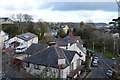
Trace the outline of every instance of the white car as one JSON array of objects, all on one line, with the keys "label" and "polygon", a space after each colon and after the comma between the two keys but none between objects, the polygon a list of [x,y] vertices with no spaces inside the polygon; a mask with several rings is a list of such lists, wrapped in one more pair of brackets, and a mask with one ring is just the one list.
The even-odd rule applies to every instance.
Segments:
[{"label": "white car", "polygon": [[98,62],[97,61],[93,61],[92,63],[92,67],[93,66],[97,67],[98,66]]},{"label": "white car", "polygon": [[99,61],[99,59],[96,55],[94,58],[94,61]]},{"label": "white car", "polygon": [[107,70],[106,74],[108,77],[112,77],[113,73],[113,71],[111,70]]}]

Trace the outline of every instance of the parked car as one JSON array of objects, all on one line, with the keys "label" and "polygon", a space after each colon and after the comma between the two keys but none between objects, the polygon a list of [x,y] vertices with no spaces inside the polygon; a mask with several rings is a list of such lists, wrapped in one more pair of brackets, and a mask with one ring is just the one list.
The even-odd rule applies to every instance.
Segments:
[{"label": "parked car", "polygon": [[92,63],[92,67],[93,66],[97,67],[98,66],[98,62],[97,61],[93,61]]},{"label": "parked car", "polygon": [[114,63],[113,64],[111,67],[114,68],[120,67],[120,64],[117,64],[116,62]]},{"label": "parked car", "polygon": [[106,75],[110,78],[112,78],[113,74],[113,71],[111,70],[107,70]]},{"label": "parked car", "polygon": [[7,48],[3,50],[2,49],[2,53],[4,53],[14,50],[14,48]]},{"label": "parked car", "polygon": [[99,59],[96,55],[93,59],[93,61],[99,61]]}]

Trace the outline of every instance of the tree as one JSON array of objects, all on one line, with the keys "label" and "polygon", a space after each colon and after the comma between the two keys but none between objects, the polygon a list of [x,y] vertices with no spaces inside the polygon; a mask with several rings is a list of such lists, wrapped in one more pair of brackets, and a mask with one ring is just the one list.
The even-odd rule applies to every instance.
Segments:
[{"label": "tree", "polygon": [[27,28],[28,30],[29,21],[30,23],[33,19],[33,17],[31,15],[19,13],[17,14],[12,14],[11,17],[15,22],[15,25],[18,27],[19,31],[17,32],[22,33],[24,33],[28,31]]},{"label": "tree", "polygon": [[63,38],[68,35],[63,31],[65,30],[61,29],[60,29],[57,34],[61,37]]},{"label": "tree", "polygon": [[83,26],[84,24],[84,22],[82,20],[80,23],[80,26]]},{"label": "tree", "polygon": [[47,30],[47,27],[46,27],[44,22],[38,22],[34,24],[33,31],[34,29],[33,34],[34,32],[37,36],[38,34],[38,37],[40,40],[43,39],[44,36]]},{"label": "tree", "polygon": [[15,35],[19,34],[19,30],[17,26],[14,24],[3,24],[2,27],[3,27],[3,31],[7,32],[10,36],[11,37],[15,36]]},{"label": "tree", "polygon": [[33,19],[33,17],[31,15],[19,13],[17,14],[12,14],[11,17],[14,21],[21,22],[26,22],[34,20]]}]

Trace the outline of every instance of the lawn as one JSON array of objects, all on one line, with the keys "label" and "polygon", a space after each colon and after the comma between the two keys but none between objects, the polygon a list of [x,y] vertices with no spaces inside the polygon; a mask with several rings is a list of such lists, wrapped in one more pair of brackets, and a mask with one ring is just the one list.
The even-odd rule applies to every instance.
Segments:
[{"label": "lawn", "polygon": [[102,53],[102,54],[107,57],[112,59],[113,57],[112,53],[110,52],[106,52]]},{"label": "lawn", "polygon": [[[111,52],[107,51],[108,52],[103,52],[102,54],[107,57],[112,59],[114,57]],[[96,49],[94,50],[101,53],[99,49]]]}]

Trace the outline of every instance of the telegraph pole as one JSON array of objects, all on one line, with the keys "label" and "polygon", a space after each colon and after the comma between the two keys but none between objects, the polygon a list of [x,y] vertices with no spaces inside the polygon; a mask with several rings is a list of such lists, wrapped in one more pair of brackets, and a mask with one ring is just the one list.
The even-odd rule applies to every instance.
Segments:
[{"label": "telegraph pole", "polygon": [[93,42],[93,51],[94,49],[94,40]]}]

